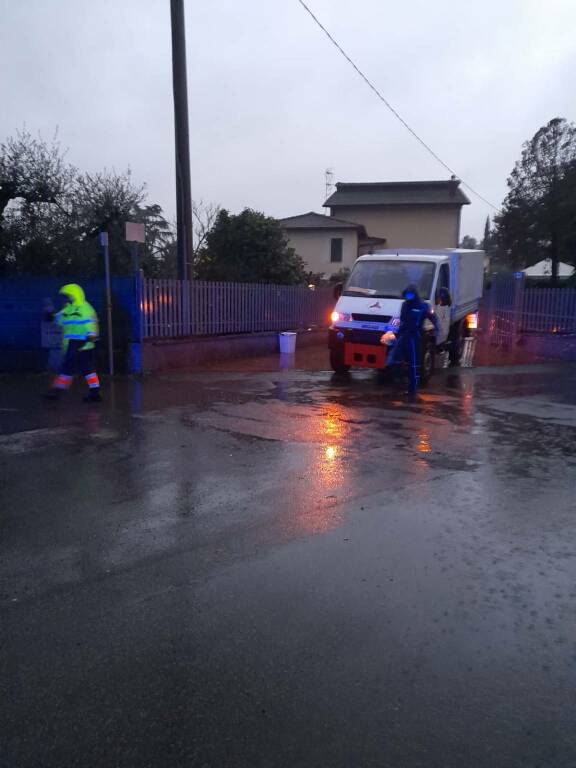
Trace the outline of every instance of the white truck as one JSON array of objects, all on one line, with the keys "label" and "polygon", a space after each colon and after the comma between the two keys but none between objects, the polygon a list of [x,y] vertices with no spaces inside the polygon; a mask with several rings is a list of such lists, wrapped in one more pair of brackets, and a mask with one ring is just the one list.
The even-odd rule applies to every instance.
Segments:
[{"label": "white truck", "polygon": [[432,326],[426,328],[420,352],[421,379],[424,383],[433,373],[436,353],[447,348],[451,363],[457,364],[460,358],[463,342],[470,329],[476,327],[478,309],[483,290],[485,252],[478,250],[450,249],[440,250],[415,249],[382,250],[360,257],[355,263],[349,278],[337,292],[339,297],[332,316],[332,322],[329,332],[329,343],[331,366],[336,373],[346,373],[352,368],[385,369],[388,351],[394,343],[402,304],[402,293],[409,284],[416,284],[421,298],[431,306],[438,319],[440,333],[434,337]]}]

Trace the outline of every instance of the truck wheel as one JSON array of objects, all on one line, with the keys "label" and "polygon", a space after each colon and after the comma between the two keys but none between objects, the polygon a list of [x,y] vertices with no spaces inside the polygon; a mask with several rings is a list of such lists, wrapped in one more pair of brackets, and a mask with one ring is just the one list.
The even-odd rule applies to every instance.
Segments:
[{"label": "truck wheel", "polygon": [[427,384],[433,373],[435,368],[435,345],[433,339],[425,339],[422,346],[420,365],[420,383],[423,385]]},{"label": "truck wheel", "polygon": [[449,358],[451,366],[455,366],[459,364],[462,355],[465,335],[466,335],[466,330],[464,320],[451,327],[449,337],[450,342],[449,349]]},{"label": "truck wheel", "polygon": [[350,366],[344,363],[344,359],[343,350],[338,350],[330,349],[330,363],[332,368],[335,373],[342,374],[348,373],[350,369]]}]

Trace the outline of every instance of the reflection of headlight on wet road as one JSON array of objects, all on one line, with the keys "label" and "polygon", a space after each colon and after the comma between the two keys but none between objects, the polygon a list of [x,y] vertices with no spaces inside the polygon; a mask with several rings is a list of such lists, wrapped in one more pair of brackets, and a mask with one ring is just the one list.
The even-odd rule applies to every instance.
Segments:
[{"label": "reflection of headlight on wet road", "polygon": [[425,432],[420,432],[418,436],[417,450],[421,453],[431,453],[432,449],[430,444],[429,435]]}]

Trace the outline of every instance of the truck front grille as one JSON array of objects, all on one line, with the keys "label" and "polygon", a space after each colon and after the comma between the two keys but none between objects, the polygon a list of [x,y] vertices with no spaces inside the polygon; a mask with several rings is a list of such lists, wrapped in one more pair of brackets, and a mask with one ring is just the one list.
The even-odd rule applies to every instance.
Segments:
[{"label": "truck front grille", "polygon": [[391,316],[387,315],[369,314],[364,314],[352,313],[352,320],[357,321],[365,322],[382,323],[387,323],[391,321]]},{"label": "truck front grille", "polygon": [[370,345],[374,345],[379,346],[382,333],[381,331],[374,331],[357,329],[353,329],[347,335],[346,340],[355,344]]}]

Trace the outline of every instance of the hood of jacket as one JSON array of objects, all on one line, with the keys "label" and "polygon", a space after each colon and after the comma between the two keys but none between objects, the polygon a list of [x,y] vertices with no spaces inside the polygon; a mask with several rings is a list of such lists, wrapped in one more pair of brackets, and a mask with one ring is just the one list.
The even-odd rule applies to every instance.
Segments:
[{"label": "hood of jacket", "polygon": [[59,292],[62,295],[69,297],[74,305],[79,305],[85,303],[85,294],[83,289],[79,285],[75,284],[67,284],[62,287]]}]

